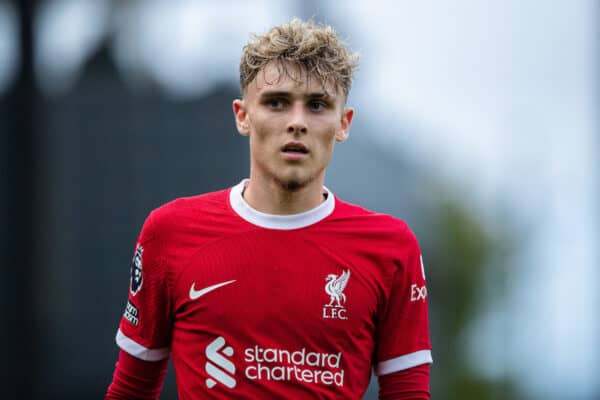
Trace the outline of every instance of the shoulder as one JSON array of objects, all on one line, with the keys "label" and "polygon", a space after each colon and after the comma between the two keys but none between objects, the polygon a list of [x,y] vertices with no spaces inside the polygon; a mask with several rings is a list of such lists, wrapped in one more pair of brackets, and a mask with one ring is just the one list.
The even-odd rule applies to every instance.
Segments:
[{"label": "shoulder", "polygon": [[144,230],[148,230],[148,237],[168,236],[176,231],[184,230],[192,225],[198,229],[198,226],[207,225],[218,216],[226,214],[228,209],[228,195],[229,189],[217,191],[193,196],[178,198],[166,203],[151,211],[144,225]]},{"label": "shoulder", "polygon": [[203,213],[210,213],[226,207],[228,195],[230,189],[216,191],[187,197],[180,197],[162,205],[151,212],[157,219],[162,219],[176,217],[184,217],[190,214]]},{"label": "shoulder", "polygon": [[366,255],[374,262],[360,265],[372,265],[374,270],[381,271],[383,286],[390,290],[393,278],[399,271],[402,277],[420,270],[420,247],[416,236],[405,220],[392,215],[370,210],[360,206],[336,199],[336,209],[330,226],[338,247],[347,249],[345,254],[352,255],[358,255],[359,262]]},{"label": "shoulder", "polygon": [[340,222],[344,221],[350,225],[354,226],[356,229],[365,230],[383,235],[393,240],[403,240],[416,241],[416,237],[406,221],[393,215],[370,210],[361,206],[344,201],[336,197],[336,206],[334,214],[332,217]]}]

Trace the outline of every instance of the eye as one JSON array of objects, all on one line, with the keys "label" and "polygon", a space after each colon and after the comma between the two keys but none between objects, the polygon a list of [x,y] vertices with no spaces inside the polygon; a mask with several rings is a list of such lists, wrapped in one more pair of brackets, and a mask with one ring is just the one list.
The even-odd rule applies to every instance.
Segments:
[{"label": "eye", "polygon": [[313,111],[320,111],[326,108],[327,106],[327,104],[325,102],[321,101],[311,101],[308,106]]},{"label": "eye", "polygon": [[278,98],[273,98],[266,100],[265,103],[269,108],[274,109],[279,109],[283,108],[285,104],[283,100]]}]

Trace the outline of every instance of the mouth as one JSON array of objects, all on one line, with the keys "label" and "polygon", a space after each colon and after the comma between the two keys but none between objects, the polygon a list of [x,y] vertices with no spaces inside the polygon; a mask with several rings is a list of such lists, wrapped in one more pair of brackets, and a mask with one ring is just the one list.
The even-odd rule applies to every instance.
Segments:
[{"label": "mouth", "polygon": [[282,147],[281,151],[284,153],[292,155],[295,154],[301,155],[304,154],[308,154],[309,152],[308,148],[303,144],[300,142],[290,142],[288,143]]}]

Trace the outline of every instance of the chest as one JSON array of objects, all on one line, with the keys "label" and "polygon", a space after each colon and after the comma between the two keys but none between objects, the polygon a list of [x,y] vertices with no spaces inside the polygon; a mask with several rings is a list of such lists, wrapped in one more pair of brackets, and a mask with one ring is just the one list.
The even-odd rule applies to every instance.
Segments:
[{"label": "chest", "polygon": [[389,278],[382,267],[371,257],[363,257],[361,251],[352,248],[336,249],[332,243],[320,242],[298,235],[273,236],[256,234],[218,240],[197,250],[188,260],[177,280],[174,296],[174,315],[176,328],[203,335],[212,335],[236,332],[238,339],[247,339],[248,343],[265,342],[278,342],[281,337],[303,344],[312,340],[322,343],[329,337],[338,344],[355,341],[357,336],[372,336],[383,297],[385,280]]}]

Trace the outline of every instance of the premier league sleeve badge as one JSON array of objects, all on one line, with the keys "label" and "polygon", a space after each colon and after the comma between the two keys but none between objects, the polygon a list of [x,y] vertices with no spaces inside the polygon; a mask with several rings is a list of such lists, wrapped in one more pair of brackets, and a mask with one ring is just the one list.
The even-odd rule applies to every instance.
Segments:
[{"label": "premier league sleeve badge", "polygon": [[139,292],[142,286],[143,281],[142,274],[142,260],[143,246],[138,245],[136,249],[135,254],[132,261],[131,267],[130,288],[130,293],[134,296]]}]

